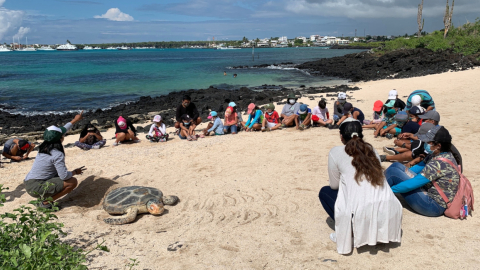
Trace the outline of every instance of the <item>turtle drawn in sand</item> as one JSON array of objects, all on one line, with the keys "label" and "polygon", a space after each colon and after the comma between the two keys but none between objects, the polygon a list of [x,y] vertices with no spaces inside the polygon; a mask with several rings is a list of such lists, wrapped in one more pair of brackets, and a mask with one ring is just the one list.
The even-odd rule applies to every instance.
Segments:
[{"label": "turtle drawn in sand", "polygon": [[164,205],[175,205],[179,200],[177,196],[163,196],[163,194],[160,190],[150,187],[130,186],[128,187],[120,187],[109,192],[105,197],[103,204],[104,210],[110,214],[123,216],[113,217],[103,219],[107,224],[116,225],[126,224],[135,221],[137,214],[148,213],[155,215],[161,215],[164,211]]}]

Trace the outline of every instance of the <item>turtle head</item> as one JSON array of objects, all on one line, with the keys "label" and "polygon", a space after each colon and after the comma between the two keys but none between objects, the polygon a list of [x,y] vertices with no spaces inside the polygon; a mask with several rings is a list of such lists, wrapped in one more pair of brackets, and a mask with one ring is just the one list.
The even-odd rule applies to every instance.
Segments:
[{"label": "turtle head", "polygon": [[149,200],[146,205],[148,210],[150,214],[157,215],[159,215],[163,213],[164,211],[164,207],[163,203],[157,200]]}]

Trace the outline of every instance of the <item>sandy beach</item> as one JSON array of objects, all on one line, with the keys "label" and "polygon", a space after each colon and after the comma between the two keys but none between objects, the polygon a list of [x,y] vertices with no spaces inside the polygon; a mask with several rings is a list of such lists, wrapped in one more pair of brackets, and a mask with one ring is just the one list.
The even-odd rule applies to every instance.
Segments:
[{"label": "sandy beach", "polygon": [[[341,144],[338,131],[324,128],[312,128],[302,131],[290,128],[271,132],[241,132],[237,135],[208,137],[192,143],[175,137],[167,143],[154,144],[147,141],[144,134],[140,134],[142,142],[112,147],[114,129],[102,134],[108,139],[106,147],[100,150],[83,151],[77,148],[66,148],[66,162],[69,169],[85,166],[89,169],[78,178],[79,186],[70,194],[60,200],[63,209],[57,214],[68,235],[65,239],[87,249],[104,240],[111,252],[94,252],[88,269],[124,269],[130,258],[139,260],[138,269],[417,269],[478,269],[480,261],[479,233],[480,221],[474,211],[474,216],[462,221],[444,217],[434,218],[423,217],[403,208],[403,236],[401,244],[382,244],[355,249],[350,256],[337,255],[336,246],[329,238],[334,225],[317,198],[321,187],[328,185],[327,158],[330,148]],[[389,89],[397,89],[403,101],[413,90],[425,89],[433,96],[443,124],[453,136],[453,142],[463,156],[464,173],[473,185],[476,197],[480,198],[480,169],[474,162],[480,155],[471,150],[480,130],[476,122],[480,113],[480,69],[403,79],[385,80],[354,84],[362,89],[348,94],[353,105],[363,110],[367,118],[371,118],[373,103],[377,100],[386,101]],[[181,201],[175,206],[166,206],[167,211],[161,216],[140,215],[134,223],[120,226],[110,226],[102,221],[109,216],[102,208],[102,200],[106,192],[114,188],[132,185],[148,186],[158,188],[168,195],[177,195]],[[15,164],[5,164],[0,170],[3,186],[11,188],[7,192],[7,202],[0,212],[9,212],[22,204],[27,204],[32,198],[25,192],[23,180],[33,164],[31,160]],[[385,138],[373,138],[373,131],[364,131],[366,141],[372,144],[381,155],[383,145],[392,145],[392,141]],[[314,101],[305,96],[298,100],[314,108],[320,99],[318,93]],[[65,137],[64,145],[78,140],[78,134]],[[177,242],[183,246],[176,251],[168,251],[166,247]],[[328,109],[332,112],[333,102],[328,98]],[[276,110],[280,112],[283,105],[277,105]],[[382,164],[386,168],[391,164],[386,162]]]}]

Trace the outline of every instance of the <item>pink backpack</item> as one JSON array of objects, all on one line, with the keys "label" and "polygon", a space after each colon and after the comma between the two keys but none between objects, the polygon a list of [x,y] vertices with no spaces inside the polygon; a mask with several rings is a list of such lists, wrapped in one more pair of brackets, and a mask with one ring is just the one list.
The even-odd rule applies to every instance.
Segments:
[{"label": "pink backpack", "polygon": [[459,180],[458,190],[453,200],[454,201],[449,201],[445,194],[436,182],[437,181],[431,181],[440,195],[447,204],[447,208],[444,213],[445,216],[455,219],[467,217],[475,209],[473,208],[474,202],[474,196],[472,187],[470,182],[461,172],[460,168],[451,161],[447,159],[443,158],[436,159],[443,161],[449,164],[454,168],[455,168],[460,176],[460,182]]}]

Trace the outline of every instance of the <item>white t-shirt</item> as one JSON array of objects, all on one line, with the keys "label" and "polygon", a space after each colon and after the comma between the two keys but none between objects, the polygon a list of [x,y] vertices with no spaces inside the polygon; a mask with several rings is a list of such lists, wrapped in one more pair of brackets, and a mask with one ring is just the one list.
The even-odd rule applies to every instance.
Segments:
[{"label": "white t-shirt", "polygon": [[322,109],[318,106],[313,109],[312,114],[318,116],[322,121],[326,121],[328,120],[327,116],[328,110],[328,108]]}]

